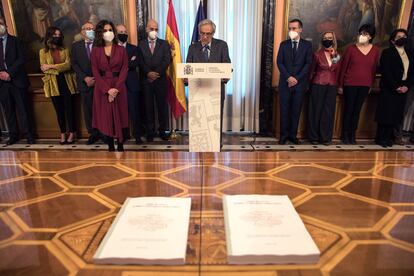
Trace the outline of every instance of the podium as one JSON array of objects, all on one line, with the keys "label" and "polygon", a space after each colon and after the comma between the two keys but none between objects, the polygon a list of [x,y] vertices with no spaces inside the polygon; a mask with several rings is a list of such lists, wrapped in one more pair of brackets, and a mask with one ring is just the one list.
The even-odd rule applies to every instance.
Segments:
[{"label": "podium", "polygon": [[221,122],[221,79],[231,79],[232,67],[230,63],[181,63],[177,65],[177,78],[188,78],[189,94],[188,101],[189,123],[189,152],[220,152]]}]

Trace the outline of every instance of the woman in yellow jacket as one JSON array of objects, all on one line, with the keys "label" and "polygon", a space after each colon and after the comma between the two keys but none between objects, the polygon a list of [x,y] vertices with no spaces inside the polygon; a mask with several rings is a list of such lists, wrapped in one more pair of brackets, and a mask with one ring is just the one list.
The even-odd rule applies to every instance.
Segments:
[{"label": "woman in yellow jacket", "polygon": [[[55,109],[61,134],[60,140],[60,144],[71,144],[74,142],[76,129],[74,116],[73,103],[74,98],[73,95],[77,93],[76,88],[75,75],[71,68],[70,56],[69,51],[63,44],[63,35],[59,28],[53,27],[49,27],[46,32],[45,41],[45,47],[39,51],[41,69],[45,75],[43,78],[45,96],[51,99]],[[68,128],[69,132],[67,136],[66,132]]]}]

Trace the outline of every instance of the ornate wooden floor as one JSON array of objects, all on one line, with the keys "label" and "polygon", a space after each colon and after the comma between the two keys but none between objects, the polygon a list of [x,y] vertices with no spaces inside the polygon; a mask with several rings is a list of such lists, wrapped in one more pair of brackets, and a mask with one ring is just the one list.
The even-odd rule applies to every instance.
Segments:
[{"label": "ornate wooden floor", "polygon": [[[233,275],[241,276],[304,275],[414,275],[414,152],[232,152],[216,154],[195,154],[175,152],[127,152],[123,154],[101,152],[63,151],[0,151],[0,275],[63,275],[67,274],[92,275]],[[320,262],[314,265],[252,266],[230,266],[226,264],[226,251],[221,202],[222,194],[288,194],[322,253]],[[192,196],[193,202],[187,254],[187,265],[175,267],[137,266],[98,266],[91,262],[92,256],[126,197],[155,196]]]}]

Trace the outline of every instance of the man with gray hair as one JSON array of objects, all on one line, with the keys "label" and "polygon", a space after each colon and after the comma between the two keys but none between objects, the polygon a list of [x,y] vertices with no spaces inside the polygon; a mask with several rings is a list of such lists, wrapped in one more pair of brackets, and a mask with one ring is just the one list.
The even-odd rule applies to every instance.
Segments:
[{"label": "man with gray hair", "polygon": [[[205,19],[200,22],[198,26],[200,38],[201,39],[197,42],[192,43],[189,48],[188,53],[186,60],[187,63],[231,63],[230,59],[229,54],[228,46],[226,42],[222,40],[213,38],[214,34],[215,34],[216,26],[213,21],[209,19]],[[223,79],[221,86],[221,117],[220,128],[222,133],[223,115],[223,107],[225,96],[225,84],[229,81]],[[220,141],[222,141],[222,135],[220,135]]]}]

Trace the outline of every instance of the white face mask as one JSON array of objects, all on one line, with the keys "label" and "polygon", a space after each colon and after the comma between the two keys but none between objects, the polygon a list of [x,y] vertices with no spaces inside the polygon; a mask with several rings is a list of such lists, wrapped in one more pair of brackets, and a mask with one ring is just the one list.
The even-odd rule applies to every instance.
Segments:
[{"label": "white face mask", "polygon": [[361,44],[365,44],[369,42],[369,38],[367,36],[363,35],[359,35],[358,40],[359,43]]},{"label": "white face mask", "polygon": [[6,27],[4,25],[0,24],[0,35],[3,36],[6,32]]},{"label": "white face mask", "polygon": [[103,34],[103,39],[107,42],[112,42],[114,38],[114,33],[112,31],[108,31],[104,33]]},{"label": "white face mask", "polygon": [[157,31],[151,31],[148,33],[148,37],[152,40],[155,40],[156,39],[158,35]]},{"label": "white face mask", "polygon": [[288,36],[289,34],[290,39],[293,40],[297,39],[299,35],[299,33],[295,31],[289,31]]}]

